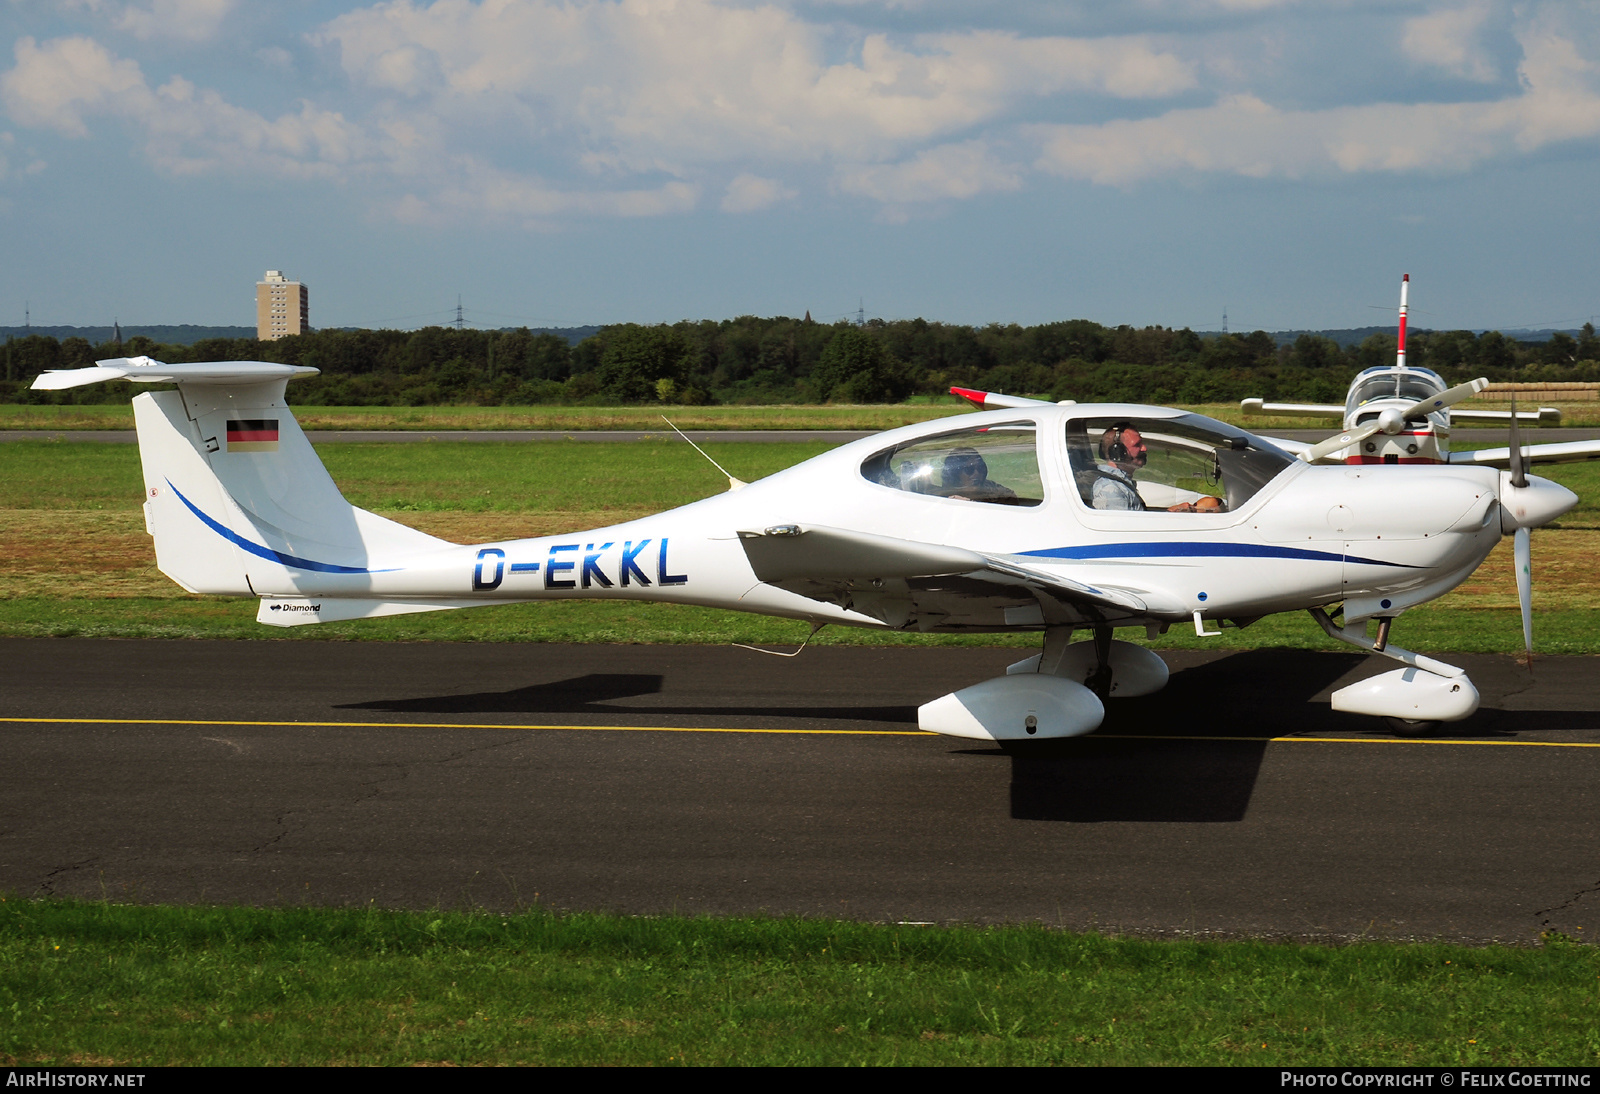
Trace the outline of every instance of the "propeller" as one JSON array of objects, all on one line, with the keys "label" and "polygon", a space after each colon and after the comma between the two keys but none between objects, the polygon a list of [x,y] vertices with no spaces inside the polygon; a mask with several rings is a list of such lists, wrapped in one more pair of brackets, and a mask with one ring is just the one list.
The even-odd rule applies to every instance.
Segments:
[{"label": "propeller", "polygon": [[1425,418],[1428,414],[1454,405],[1484,390],[1490,382],[1485,378],[1478,378],[1435,395],[1418,400],[1402,410],[1391,408],[1383,410],[1374,421],[1322,441],[1301,453],[1301,458],[1307,462],[1315,462],[1358,443],[1380,431],[1391,436],[1400,433],[1405,427],[1406,422]]},{"label": "propeller", "polygon": [[[1514,534],[1514,565],[1525,646],[1525,663],[1531,671],[1533,656],[1532,641],[1531,586],[1531,528],[1519,525]],[[1516,402],[1514,393],[1511,402],[1510,445],[1509,462],[1510,486],[1515,489],[1526,489],[1528,485],[1516,413]]]},{"label": "propeller", "polygon": [[1525,473],[1527,458],[1521,447],[1518,422],[1513,418],[1511,423],[1508,468],[1500,473],[1499,489],[1502,533],[1514,533],[1514,558],[1525,644],[1525,661],[1531,668],[1532,655],[1530,530],[1550,523],[1574,507],[1579,499],[1572,491],[1557,483]]}]

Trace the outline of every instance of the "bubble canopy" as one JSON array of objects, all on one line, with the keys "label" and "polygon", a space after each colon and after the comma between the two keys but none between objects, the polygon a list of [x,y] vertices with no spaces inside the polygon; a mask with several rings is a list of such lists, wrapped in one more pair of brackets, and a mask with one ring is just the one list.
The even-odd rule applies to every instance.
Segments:
[{"label": "bubble canopy", "polygon": [[[1071,484],[1056,492],[1077,498],[1089,508],[1107,508],[1095,483],[1110,476],[1124,476],[1139,499],[1116,507],[1154,512],[1164,510],[1219,512],[1237,509],[1295,460],[1289,454],[1246,431],[1200,415],[1184,413],[1140,414],[1133,406],[1125,413],[1069,417],[1062,434],[1026,418],[917,437],[873,454],[860,464],[861,475],[878,486],[926,496],[1014,506],[1039,506],[1050,494],[1048,469],[1060,463],[1040,453],[1044,444],[1065,443]],[[1134,457],[1117,446],[1119,438],[1134,442],[1140,451]]]}]

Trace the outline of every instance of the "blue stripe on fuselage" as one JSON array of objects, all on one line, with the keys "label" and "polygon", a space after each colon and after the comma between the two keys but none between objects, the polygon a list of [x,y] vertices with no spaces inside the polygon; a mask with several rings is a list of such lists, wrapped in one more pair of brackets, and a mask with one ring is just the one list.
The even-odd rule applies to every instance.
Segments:
[{"label": "blue stripe on fuselage", "polygon": [[1279,558],[1299,560],[1343,562],[1404,568],[1417,568],[1408,565],[1341,553],[1280,546],[1256,544],[1196,542],[1146,542],[1142,543],[1120,543],[1062,547],[1019,552],[1020,556],[1065,559],[1114,559],[1212,557]]}]

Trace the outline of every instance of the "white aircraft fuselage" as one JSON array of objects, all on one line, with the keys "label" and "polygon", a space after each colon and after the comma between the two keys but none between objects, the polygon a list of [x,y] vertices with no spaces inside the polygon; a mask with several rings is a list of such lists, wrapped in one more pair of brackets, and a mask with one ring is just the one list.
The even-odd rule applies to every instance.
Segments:
[{"label": "white aircraft fuselage", "polygon": [[[1182,410],[1129,404],[1056,405],[1030,401],[896,429],[850,444],[748,485],[652,517],[569,534],[460,546],[349,505],[282,400],[287,380],[314,370],[254,361],[171,366],[139,357],[40,377],[34,386],[48,390],[114,378],[179,385],[133,399],[145,482],[145,515],[161,570],[191,592],[257,597],[259,622],[282,626],[547,599],[637,599],[694,604],[834,624],[928,632],[1043,631],[1044,650],[998,678],[956,691],[921,707],[918,724],[938,732],[988,739],[1069,736],[1097,728],[1109,697],[1148,694],[1167,683],[1167,667],[1153,652],[1111,637],[1117,627],[1143,627],[1149,636],[1184,622],[1204,636],[1208,619],[1244,626],[1269,613],[1309,609],[1328,634],[1409,666],[1334,694],[1335,708],[1412,721],[1458,719],[1477,709],[1477,693],[1460,669],[1388,644],[1389,624],[1405,610],[1446,593],[1477,569],[1503,533],[1544,524],[1577,502],[1570,490],[1534,477],[1519,485],[1494,467],[1314,466],[1243,430]],[[1365,638],[1367,620],[1380,622],[1377,640]]]}]

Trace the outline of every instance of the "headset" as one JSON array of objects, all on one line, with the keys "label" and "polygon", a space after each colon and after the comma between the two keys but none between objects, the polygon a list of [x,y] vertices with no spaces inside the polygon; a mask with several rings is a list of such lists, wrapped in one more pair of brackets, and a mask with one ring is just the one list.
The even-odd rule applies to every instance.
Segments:
[{"label": "headset", "polygon": [[1112,436],[1108,446],[1103,436],[1100,446],[1102,455],[1108,462],[1116,464],[1133,462],[1130,457],[1130,453],[1122,440],[1123,433],[1133,427],[1131,422],[1125,421],[1114,423],[1108,431]]}]

